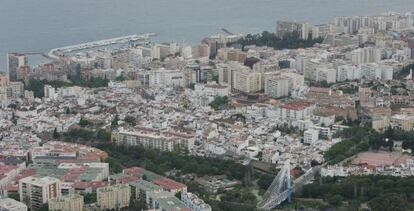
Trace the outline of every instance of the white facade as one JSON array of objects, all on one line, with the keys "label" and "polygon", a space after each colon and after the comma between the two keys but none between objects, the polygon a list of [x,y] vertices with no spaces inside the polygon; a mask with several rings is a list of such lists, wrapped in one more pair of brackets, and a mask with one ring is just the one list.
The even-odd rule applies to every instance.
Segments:
[{"label": "white facade", "polygon": [[179,70],[171,70],[159,69],[161,70],[150,71],[149,74],[149,85],[152,86],[158,86],[177,87],[184,87],[185,83],[184,78],[184,72],[183,72]]},{"label": "white facade", "polygon": [[323,68],[317,68],[317,77],[316,81],[322,82],[320,81],[325,81],[329,83],[335,83],[336,81],[336,71],[335,69],[327,68],[321,67]]},{"label": "white facade", "polygon": [[28,209],[28,207],[23,203],[10,198],[3,198],[1,199],[0,200],[0,210],[3,211],[27,211]]},{"label": "white facade", "polygon": [[182,193],[181,195],[181,199],[191,210],[196,211],[212,211],[212,210],[211,206],[207,204],[201,199],[196,195],[192,193],[188,192],[186,193]]},{"label": "white facade", "polygon": [[218,96],[222,97],[229,96],[230,90],[228,86],[220,85],[219,85],[214,82],[209,82],[211,83],[203,84],[195,84],[194,89],[194,91],[190,89],[185,90],[190,97],[191,102],[195,105],[200,106],[207,106]]},{"label": "white facade", "polygon": [[360,68],[356,66],[346,65],[342,65],[337,67],[337,81],[353,80],[359,80],[361,77],[361,70]]},{"label": "white facade", "polygon": [[381,61],[381,52],[379,49],[372,47],[366,47],[364,48],[360,48],[353,51],[352,51],[350,56],[353,65],[357,65],[369,63],[377,63]]},{"label": "white facade", "polygon": [[392,80],[393,78],[393,69],[391,66],[383,65],[379,65],[375,63],[368,63],[370,64],[365,64],[361,65],[361,76],[365,78],[367,80]]},{"label": "white facade", "polygon": [[291,102],[293,103],[289,103],[276,107],[275,110],[275,116],[279,119],[283,121],[293,121],[309,119],[313,113],[315,106],[314,104],[297,102]]},{"label": "white facade", "polygon": [[56,90],[55,88],[49,85],[45,85],[44,88],[44,98],[48,99],[53,100],[57,99],[57,95]]},{"label": "white facade", "polygon": [[265,94],[266,94],[272,97],[277,98],[278,98],[290,95],[289,94],[289,81],[287,78],[277,77],[272,77],[268,78],[265,78],[265,87],[264,85],[265,90]]},{"label": "white facade", "polygon": [[319,131],[314,129],[310,129],[305,131],[304,130],[304,135],[303,137],[304,143],[311,144],[315,143],[318,139],[319,135]]}]

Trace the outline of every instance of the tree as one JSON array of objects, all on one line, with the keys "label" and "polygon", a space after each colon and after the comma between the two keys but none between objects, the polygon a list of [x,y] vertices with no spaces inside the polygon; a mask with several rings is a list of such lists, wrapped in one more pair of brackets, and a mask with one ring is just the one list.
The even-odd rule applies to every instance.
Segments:
[{"label": "tree", "polygon": [[9,194],[8,192],[8,197],[13,199],[17,201],[20,201],[20,196],[18,192],[10,192]]},{"label": "tree", "polygon": [[81,118],[79,122],[79,125],[83,127],[86,127],[89,123],[90,122],[82,117]]},{"label": "tree", "polygon": [[325,80],[324,80],[320,82],[320,86],[324,88],[329,88],[330,87],[329,83]]},{"label": "tree", "polygon": [[216,81],[214,82],[219,83],[219,76],[217,75],[213,75],[213,81]]},{"label": "tree", "polygon": [[406,196],[401,194],[394,193],[390,193],[388,194],[380,195],[369,202],[368,204],[372,211],[391,211],[389,210],[398,211],[403,211],[408,210],[408,204]]},{"label": "tree", "polygon": [[258,58],[252,57],[248,57],[250,58],[246,58],[245,62],[244,60],[244,65],[250,67],[252,70],[254,65],[255,64],[260,61]]},{"label": "tree", "polygon": [[13,111],[11,120],[14,125],[17,125],[17,118],[15,113]]},{"label": "tree", "polygon": [[53,138],[56,139],[60,138],[60,134],[57,132],[57,128],[55,128],[53,132]]},{"label": "tree", "polygon": [[71,113],[71,111],[69,107],[66,107],[65,111],[65,115],[66,113],[67,115]]},{"label": "tree", "polygon": [[225,105],[227,105],[228,101],[228,97],[226,96],[220,97],[222,96],[216,96],[213,101],[209,104],[213,109],[217,110],[221,107]]},{"label": "tree", "polygon": [[243,38],[235,42],[229,44],[230,46],[233,44],[241,44],[243,50],[245,46],[251,45],[264,46],[272,47],[275,49],[290,49],[305,48],[314,46],[314,44],[318,43],[322,43],[323,38],[310,39],[306,40],[301,39],[301,38],[297,32],[287,33],[282,37],[275,36],[276,34],[265,31],[260,34],[248,34]]},{"label": "tree", "polygon": [[258,182],[257,180],[257,185],[258,185],[260,189],[267,190],[273,181],[275,176],[273,175],[265,174],[261,174],[263,175],[260,175]]},{"label": "tree", "polygon": [[103,129],[100,129],[97,131],[97,135],[96,136],[99,141],[109,143],[111,140],[111,133]]},{"label": "tree", "polygon": [[343,199],[341,195],[335,194],[337,195],[335,195],[328,197],[327,202],[331,205],[335,207],[339,207],[342,203]]},{"label": "tree", "polygon": [[147,210],[148,209],[146,203],[145,198],[141,197],[142,198],[134,199],[130,200],[130,208],[133,208],[131,209],[139,211],[143,210]]},{"label": "tree", "polygon": [[115,80],[118,81],[122,81],[126,80],[124,76],[122,75],[118,76],[117,76]]},{"label": "tree", "polygon": [[175,197],[176,197],[181,200],[181,193],[182,195],[181,191],[179,191],[175,193]]},{"label": "tree", "polygon": [[111,123],[111,129],[115,129],[118,125],[119,117],[117,113]]},{"label": "tree", "polygon": [[41,208],[37,210],[39,211],[48,211],[49,210],[48,205],[46,202],[45,204],[44,204],[40,207]]},{"label": "tree", "polygon": [[125,122],[132,126],[135,126],[136,124],[136,118],[132,116],[126,116],[124,119]]},{"label": "tree", "polygon": [[95,202],[97,202],[97,198],[96,193],[87,193],[83,194],[84,198],[84,202],[87,204],[97,203]]}]

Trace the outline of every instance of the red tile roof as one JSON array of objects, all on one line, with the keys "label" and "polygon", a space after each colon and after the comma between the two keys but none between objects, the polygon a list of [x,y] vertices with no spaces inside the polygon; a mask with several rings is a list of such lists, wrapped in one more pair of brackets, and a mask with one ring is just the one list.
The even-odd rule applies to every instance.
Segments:
[{"label": "red tile roof", "polygon": [[280,106],[283,108],[291,110],[304,110],[306,108],[311,106],[312,104],[312,103],[304,101],[301,101],[297,102],[289,102],[282,105]]},{"label": "red tile roof", "polygon": [[140,167],[130,167],[132,168],[127,168],[123,170],[123,173],[129,175],[137,176],[142,175],[145,171],[145,169]]},{"label": "red tile roof", "polygon": [[186,185],[170,179],[165,177],[158,179],[152,181],[153,183],[158,185],[162,187],[163,189],[170,190],[175,190],[182,189],[187,187]]},{"label": "red tile roof", "polygon": [[140,177],[128,175],[126,175],[122,177],[117,180],[118,183],[123,184],[127,184],[127,183],[136,181],[140,180]]},{"label": "red tile roof", "polygon": [[73,184],[73,188],[78,189],[85,189],[89,188],[96,189],[102,187],[104,187],[108,185],[108,182],[104,181],[92,181],[90,182],[76,182]]}]

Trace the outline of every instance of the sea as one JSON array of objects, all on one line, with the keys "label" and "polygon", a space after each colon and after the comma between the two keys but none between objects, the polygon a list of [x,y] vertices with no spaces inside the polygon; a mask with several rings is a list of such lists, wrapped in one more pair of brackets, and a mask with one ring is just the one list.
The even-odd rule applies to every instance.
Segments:
[{"label": "sea", "polygon": [[42,53],[54,48],[86,42],[133,34],[152,32],[159,34],[153,41],[166,42],[172,42],[197,43],[203,38],[220,32],[220,28],[225,28],[230,31],[244,33],[258,33],[265,30],[274,32],[276,20],[288,20],[307,21],[313,24],[333,22],[334,17],[339,16],[366,15],[373,15],[391,11],[402,12],[410,12],[414,10],[414,0],[0,0],[0,71],[6,71],[6,53],[11,52]]}]

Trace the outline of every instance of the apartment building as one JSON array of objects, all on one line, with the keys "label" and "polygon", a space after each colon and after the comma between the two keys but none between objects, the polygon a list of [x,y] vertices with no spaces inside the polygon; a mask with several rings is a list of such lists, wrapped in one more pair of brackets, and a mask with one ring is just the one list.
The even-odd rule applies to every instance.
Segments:
[{"label": "apartment building", "polygon": [[129,183],[129,184],[131,188],[131,194],[134,199],[138,199],[145,200],[146,204],[149,205],[153,204],[153,198],[150,196],[164,191],[163,188],[158,185],[155,184],[141,179],[137,182],[133,182]]},{"label": "apartment building", "polygon": [[1,199],[0,200],[0,210],[3,211],[27,211],[28,209],[28,207],[23,203],[10,198],[3,198]]},{"label": "apartment building", "polygon": [[266,94],[272,97],[277,98],[284,97],[289,95],[289,80],[288,78],[280,77],[268,77],[270,78],[265,78],[265,83],[264,81],[265,87],[264,85],[265,93]]},{"label": "apartment building", "polygon": [[97,189],[97,205],[101,211],[102,210],[121,209],[129,206],[130,202],[131,192],[130,186],[126,184],[119,184],[110,186],[104,187],[102,187]]},{"label": "apartment building", "polygon": [[233,83],[233,88],[239,91],[247,93],[252,93],[260,91],[262,88],[262,77],[260,72],[252,71],[247,69],[243,69],[238,71],[234,71],[233,79],[234,85]]},{"label": "apartment building", "polygon": [[292,121],[309,119],[313,113],[314,109],[316,108],[315,104],[309,102],[303,101],[298,101],[294,102],[289,102],[276,107],[275,109],[276,113],[276,115],[280,120],[285,121]]},{"label": "apartment building", "polygon": [[192,135],[177,133],[176,132],[162,131],[157,129],[138,127],[137,130],[131,131],[121,130],[113,135],[119,144],[122,144],[136,146],[142,146],[146,148],[155,149],[163,151],[184,150],[191,151],[194,145],[194,136]]},{"label": "apartment building", "polygon": [[61,196],[61,180],[51,177],[46,177],[38,178],[30,176],[22,179],[19,182],[19,187],[20,201],[26,204],[31,210],[35,211],[40,209],[43,205],[49,201],[49,199],[56,198]]},{"label": "apartment building", "polygon": [[192,193],[188,192],[186,193],[182,193],[181,195],[181,199],[191,210],[196,211],[212,211],[212,210],[211,206],[207,204],[201,199],[196,195]]},{"label": "apartment building", "polygon": [[60,197],[54,198],[49,200],[48,204],[49,208],[49,211],[79,211],[83,210],[84,204],[84,198],[82,195],[76,194],[67,194],[69,195],[64,195]]}]

